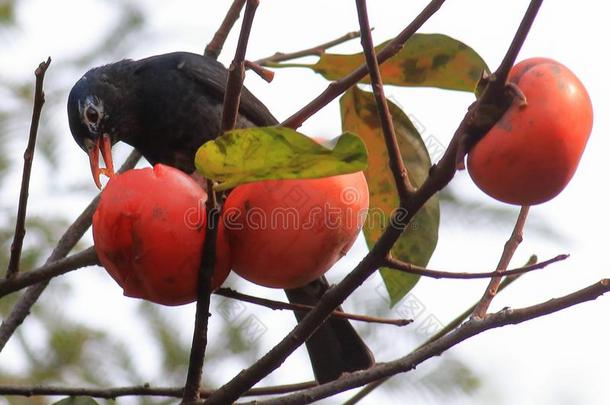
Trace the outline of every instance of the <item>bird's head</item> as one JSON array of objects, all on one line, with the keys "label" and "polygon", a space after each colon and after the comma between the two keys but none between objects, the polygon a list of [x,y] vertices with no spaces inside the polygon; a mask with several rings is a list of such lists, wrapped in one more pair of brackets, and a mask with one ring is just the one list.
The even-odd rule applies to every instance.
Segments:
[{"label": "bird's head", "polygon": [[[68,98],[68,114],[70,130],[77,144],[88,154],[93,177],[97,187],[101,189],[100,175],[112,176],[114,172],[111,150],[112,145],[118,141],[118,136],[116,128],[118,128],[115,111],[120,101],[119,89],[111,85],[109,81],[105,80],[104,73],[94,69],[85,74],[73,87]],[[106,167],[101,169],[99,159],[100,151]]]}]

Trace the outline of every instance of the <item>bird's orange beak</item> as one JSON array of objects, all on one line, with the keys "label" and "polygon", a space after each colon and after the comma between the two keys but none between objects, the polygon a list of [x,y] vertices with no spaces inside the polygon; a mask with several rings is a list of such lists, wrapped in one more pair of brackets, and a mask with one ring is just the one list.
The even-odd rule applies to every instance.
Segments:
[{"label": "bird's orange beak", "polygon": [[[99,190],[102,187],[100,179],[101,174],[105,175],[110,178],[110,177],[114,176],[114,170],[111,149],[112,146],[110,137],[108,134],[104,134],[95,141],[89,140],[84,140],[89,158],[92,175],[95,183]],[[100,150],[106,168],[101,168],[99,164],[99,158]]]}]

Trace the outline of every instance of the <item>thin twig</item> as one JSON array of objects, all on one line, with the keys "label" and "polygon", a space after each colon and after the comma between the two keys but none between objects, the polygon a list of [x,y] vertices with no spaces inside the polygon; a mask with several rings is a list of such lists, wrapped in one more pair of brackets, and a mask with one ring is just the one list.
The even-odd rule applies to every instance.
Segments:
[{"label": "thin twig", "polygon": [[512,67],[515,63],[517,57],[528,34],[542,4],[543,0],[532,0],[529,5],[526,11],[515,36],[514,36],[510,46],[495,74],[495,79],[502,83],[506,83],[509,72]]},{"label": "thin twig", "polygon": [[360,31],[353,31],[345,34],[335,39],[310,48],[294,52],[287,53],[277,52],[273,55],[262,58],[255,61],[258,65],[271,67],[271,64],[276,63],[308,56],[318,56],[328,49],[356,38],[360,36]]},{"label": "thin twig", "polygon": [[[220,288],[214,292],[214,294],[266,307],[275,310],[288,310],[302,312],[310,312],[314,307],[309,305],[283,302],[254,296],[241,293],[228,288]],[[376,317],[354,314],[346,313],[342,311],[333,311],[331,314],[332,317],[341,318],[371,323],[394,325],[395,326],[404,326],[413,322],[413,320],[407,319],[391,319]]]},{"label": "thin twig", "polygon": [[72,255],[43,265],[36,269],[22,273],[10,279],[0,280],[0,299],[4,296],[30,286],[41,282],[50,280],[52,278],[80,268],[95,265],[99,263],[94,247],[90,247],[80,252]]},{"label": "thin twig", "polygon": [[229,67],[229,74],[226,89],[224,96],[223,109],[221,125],[222,132],[230,130],[234,128],[236,123],[240,101],[240,95],[243,84],[245,73],[244,63],[249,37],[251,31],[254,15],[258,6],[258,0],[248,0],[241,29],[237,47],[234,58]]},{"label": "thin twig", "polygon": [[414,370],[418,365],[431,358],[437,356],[460,343],[487,330],[520,323],[551,314],[582,303],[593,300],[610,291],[610,279],[604,279],[592,285],[562,297],[549,300],[540,304],[518,309],[504,309],[483,319],[471,319],[450,333],[416,350],[408,355],[393,361],[376,365],[369,369],[348,374],[337,380],[295,393],[268,400],[256,401],[258,405],[272,405],[279,404],[286,405],[311,403],[382,378]]},{"label": "thin twig", "polygon": [[404,164],[396,136],[393,122],[383,88],[383,84],[375,51],[372,37],[366,4],[366,0],[356,0],[357,9],[361,35],[361,41],[367,66],[371,80],[371,84],[377,108],[381,126],[388,154],[389,166],[393,175],[400,202],[400,207],[404,207],[414,189],[409,180],[407,170]]},{"label": "thin twig", "polygon": [[[422,347],[438,339],[452,331],[465,321],[472,313],[479,301],[477,301],[467,309],[442,328],[414,350],[418,350]],[[368,384],[348,400],[343,403],[343,405],[355,405],[373,391],[392,377],[393,376],[388,376]],[[500,292],[522,276],[522,274],[518,274],[507,278],[506,276],[498,288],[498,293]],[[531,256],[525,267],[535,264],[537,260],[536,256]]]},{"label": "thin twig", "polygon": [[[90,388],[47,386],[0,386],[0,395],[7,396],[21,396],[25,397],[42,396],[85,396],[104,399],[114,399],[127,396],[150,397],[168,397],[181,398],[185,389],[182,387],[156,387],[145,384],[140,386],[103,388]],[[274,395],[283,394],[313,387],[318,384],[314,381],[309,382],[254,388],[245,393],[245,396],[251,396]],[[199,391],[199,396],[202,398],[209,396],[214,390],[203,389]]]},{"label": "thin twig", "polygon": [[212,58],[217,59],[226,41],[227,37],[238,18],[242,9],[245,4],[246,0],[234,0],[220,26],[211,40],[205,48],[204,55]]},{"label": "thin twig", "polygon": [[9,262],[6,274],[6,278],[11,278],[17,275],[19,271],[19,266],[24,239],[26,231],[25,226],[25,222],[29,192],[29,187],[34,153],[42,108],[45,101],[45,97],[43,88],[44,76],[51,62],[50,56],[45,62],[40,63],[34,73],[36,78],[33,110],[30,127],[28,143],[25,152],[23,156],[24,160],[21,185],[15,229],[13,240],[11,245]]},{"label": "thin twig", "polygon": [[[328,88],[303,108],[285,120],[279,125],[296,129],[301,126],[303,122],[359,81],[367,75],[368,69],[366,63],[362,65],[345,77],[330,84]],[[432,0],[412,22],[380,51],[377,55],[378,64],[381,64],[401,50],[404,44],[443,4],[446,0]]]},{"label": "thin twig", "polygon": [[[182,403],[189,404],[197,400],[202,377],[202,372],[207,344],[207,335],[211,288],[211,279],[214,272],[216,260],[216,240],[220,215],[220,209],[210,180],[208,180],[208,188],[210,197],[206,205],[208,214],[204,246],[198,280],[198,295],[193,336],[188,370]],[[221,131],[224,132],[235,128],[239,107],[240,95],[244,78],[244,62],[250,33],[259,0],[247,0],[246,7],[234,59],[230,65],[228,78],[225,90],[221,123]]]},{"label": "thin twig", "polygon": [[[44,281],[27,289],[14,306],[9,315],[5,318],[0,326],[0,351],[1,351],[17,328],[24,320],[30,312],[31,309],[47,286],[50,281]],[[92,217],[99,201],[99,193],[83,211],[79,216],[67,229],[59,240],[51,255],[47,259],[46,264],[49,264],[65,257],[74,247],[89,228],[91,224]],[[136,165],[141,156],[139,152],[134,149],[128,157],[118,172],[123,172],[132,168]]]},{"label": "thin twig", "polygon": [[465,279],[498,278],[499,273],[503,277],[526,273],[544,268],[551,264],[565,260],[570,256],[566,254],[562,254],[542,262],[518,268],[503,271],[500,273],[496,270],[491,272],[474,273],[462,272],[454,272],[433,270],[420,267],[391,258],[386,259],[384,266],[407,273],[438,279]]},{"label": "thin twig", "polygon": [[[198,399],[202,376],[202,372],[207,344],[207,333],[210,302],[211,280],[214,271],[216,260],[216,241],[218,228],[217,223],[220,216],[219,208],[208,203],[206,229],[204,246],[202,253],[202,260],[198,276],[196,313],[187,376],[184,390],[182,403],[186,404],[190,404]],[[214,195],[213,190],[210,195]]]},{"label": "thin twig", "polygon": [[497,289],[502,277],[504,274],[517,248],[523,239],[523,230],[529,210],[529,206],[523,206],[520,210],[516,223],[510,237],[505,244],[502,254],[496,269],[496,276],[491,279],[481,299],[473,312],[472,317],[477,318],[484,318],[491,302],[497,293]]}]

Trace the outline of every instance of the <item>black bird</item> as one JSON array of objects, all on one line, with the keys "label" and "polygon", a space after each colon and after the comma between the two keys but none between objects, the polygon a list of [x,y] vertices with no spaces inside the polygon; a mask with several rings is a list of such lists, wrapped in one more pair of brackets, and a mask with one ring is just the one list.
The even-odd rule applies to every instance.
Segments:
[{"label": "black bird", "polygon": [[[178,52],[149,57],[138,61],[126,60],[91,69],[73,86],[68,101],[68,115],[71,132],[78,145],[89,154],[91,168],[96,185],[100,187],[99,174],[112,175],[111,146],[120,141],[126,142],[141,152],[151,164],[161,163],[175,167],[189,174],[195,172],[194,157],[198,147],[219,134],[223,99],[227,76],[227,69],[214,59],[191,53]],[[368,368],[374,363],[373,355],[346,319],[331,318],[308,340],[307,347],[316,379],[321,383],[334,380],[343,373]],[[277,121],[264,105],[244,87],[242,89],[237,127],[277,125]],[[314,305],[329,287],[326,279],[322,278],[302,288],[285,291],[291,302]],[[106,170],[99,167],[100,150],[106,165]],[[296,315],[299,320],[303,315]]]}]

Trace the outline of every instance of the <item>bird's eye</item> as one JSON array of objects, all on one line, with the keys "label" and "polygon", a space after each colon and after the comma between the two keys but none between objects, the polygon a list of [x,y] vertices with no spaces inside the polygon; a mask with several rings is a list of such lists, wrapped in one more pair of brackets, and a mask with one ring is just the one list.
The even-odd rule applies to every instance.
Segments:
[{"label": "bird's eye", "polygon": [[97,123],[99,119],[99,115],[98,111],[94,108],[90,106],[86,108],[85,113],[85,117],[88,122],[93,123]]}]

